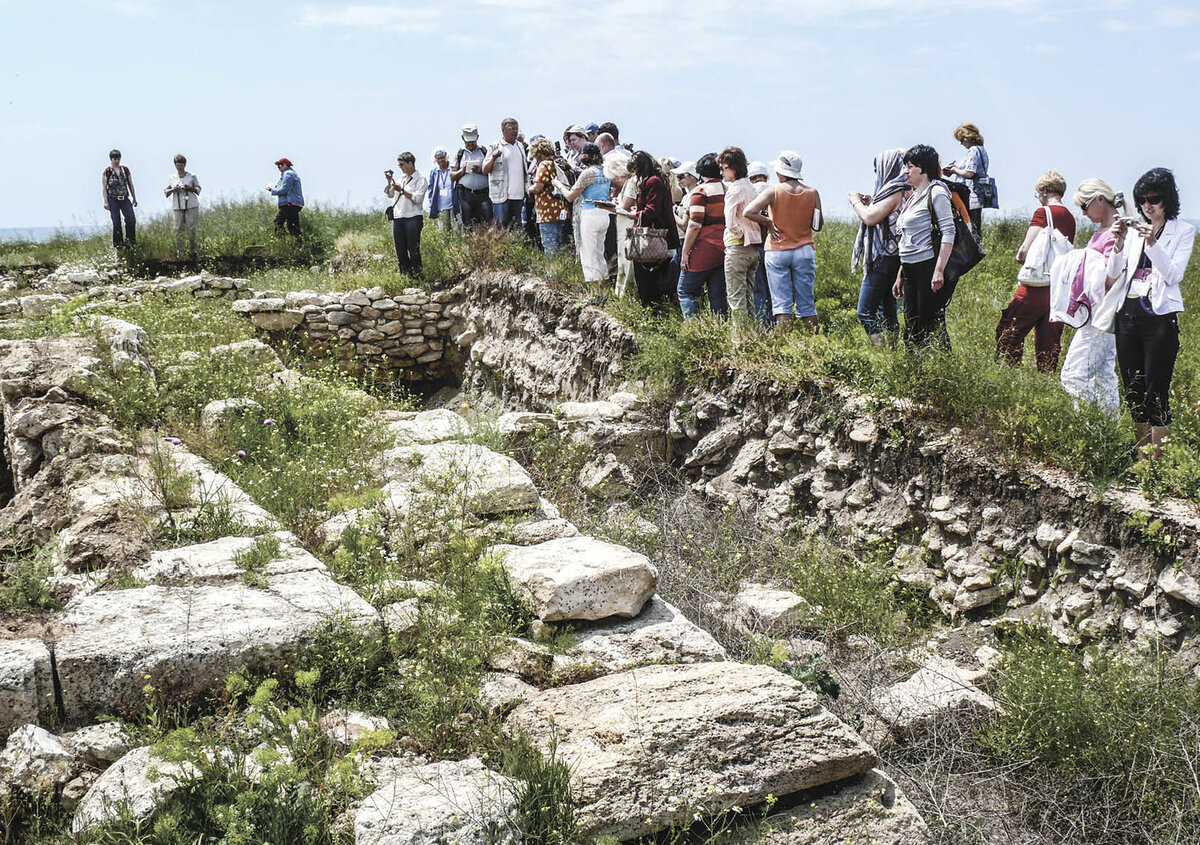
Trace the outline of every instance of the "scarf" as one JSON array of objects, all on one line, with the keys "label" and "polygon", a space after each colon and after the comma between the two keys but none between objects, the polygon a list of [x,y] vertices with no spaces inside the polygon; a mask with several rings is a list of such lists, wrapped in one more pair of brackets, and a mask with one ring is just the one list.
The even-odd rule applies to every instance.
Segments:
[{"label": "scarf", "polygon": [[[903,173],[903,149],[890,149],[879,153],[875,160],[876,180],[870,203],[876,203],[910,188]],[[852,253],[851,271],[855,272],[861,263],[864,270],[869,269],[873,256],[875,229],[881,224],[888,231],[888,224],[886,219],[876,226],[868,226],[860,221]]]}]

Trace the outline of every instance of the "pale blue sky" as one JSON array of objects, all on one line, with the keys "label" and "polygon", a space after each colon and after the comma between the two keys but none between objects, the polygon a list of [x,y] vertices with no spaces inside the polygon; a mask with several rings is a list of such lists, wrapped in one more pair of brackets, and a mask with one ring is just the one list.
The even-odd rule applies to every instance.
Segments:
[{"label": "pale blue sky", "polygon": [[6,164],[0,227],[105,222],[98,181],[110,147],[121,147],[139,190],[141,214],[167,209],[161,192],[176,152],[183,152],[205,188],[201,199],[246,195],[275,178],[274,159],[285,154],[294,161],[309,201],[382,206],[382,172],[402,149],[414,150],[424,171],[435,144],[455,149],[462,123],[478,122],[486,142],[497,138],[500,118],[515,115],[526,133],[558,137],[568,123],[614,120],[626,140],[657,154],[690,159],[734,142],[764,161],[788,147],[803,155],[806,181],[821,190],[828,213],[846,216],[845,192],[872,187],[871,159],[880,149],[930,142],[949,160],[962,152],[950,133],[965,118],[981,126],[1005,209],[1032,208],[1032,182],[1048,166],[1061,170],[1072,188],[1082,177],[1101,176],[1127,192],[1140,172],[1158,164],[1176,169],[1186,217],[1200,218],[1200,165],[1188,158],[1200,145],[1200,5],[1122,0],[757,0],[554,2],[547,0],[463,0],[459,2],[169,2],[165,0],[0,0],[0,144]]}]

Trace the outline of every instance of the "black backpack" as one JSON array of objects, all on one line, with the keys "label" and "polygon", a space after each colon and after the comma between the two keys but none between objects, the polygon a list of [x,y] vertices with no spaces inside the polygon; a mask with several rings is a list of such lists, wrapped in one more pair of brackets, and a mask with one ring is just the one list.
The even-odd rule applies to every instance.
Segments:
[{"label": "black backpack", "polygon": [[[981,262],[987,256],[973,234],[969,219],[965,219],[952,199],[951,204],[954,227],[954,246],[944,270],[944,278],[947,283],[955,282]],[[933,206],[932,195],[934,187],[939,184],[963,200],[963,208],[969,208],[969,190],[965,184],[934,180],[927,193],[927,203],[931,222],[933,247],[936,256],[940,250],[943,237],[939,227]]]}]

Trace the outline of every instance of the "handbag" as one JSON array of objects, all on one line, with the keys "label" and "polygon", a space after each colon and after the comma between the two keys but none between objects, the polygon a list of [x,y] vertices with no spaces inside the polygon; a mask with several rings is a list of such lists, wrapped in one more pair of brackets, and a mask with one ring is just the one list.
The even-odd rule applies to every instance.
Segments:
[{"label": "handbag", "polygon": [[[987,256],[972,233],[969,223],[957,214],[952,214],[955,226],[953,249],[942,274],[946,283],[955,282],[981,262]],[[942,236],[933,207],[932,196],[932,183],[926,195],[932,230],[932,238],[935,256],[940,252]]]},{"label": "handbag", "polygon": [[669,251],[667,245],[667,238],[668,230],[639,226],[634,226],[627,229],[625,249],[626,259],[637,263],[656,264],[669,260]]},{"label": "handbag", "polygon": [[1115,333],[1115,323],[1117,314],[1124,305],[1132,282],[1134,269],[1141,257],[1140,251],[1127,264],[1120,281],[1116,282],[1109,288],[1100,304],[1095,310],[1090,321],[1090,325],[1097,329],[1111,334]]},{"label": "handbag", "polygon": [[390,205],[385,208],[384,215],[386,220],[390,221],[394,220],[394,207]]},{"label": "handbag", "polygon": [[1073,244],[1053,226],[1053,220],[1050,205],[1044,206],[1047,224],[1035,238],[1030,248],[1023,266],[1016,279],[1022,283],[1032,282],[1045,284],[1050,281],[1051,268],[1057,259],[1073,250]]},{"label": "handbag", "polygon": [[975,183],[975,192],[982,208],[999,209],[998,192],[995,180],[988,175],[989,161],[986,151],[981,146],[980,151],[980,160],[983,166],[983,174],[978,174]]}]

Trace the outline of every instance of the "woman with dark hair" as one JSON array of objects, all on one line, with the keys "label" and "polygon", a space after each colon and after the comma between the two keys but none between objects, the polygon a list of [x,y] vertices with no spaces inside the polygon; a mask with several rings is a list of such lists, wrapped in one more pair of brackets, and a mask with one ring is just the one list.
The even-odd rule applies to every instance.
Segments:
[{"label": "woman with dark hair", "polygon": [[569,186],[556,177],[552,184],[569,203],[580,199],[580,228],[579,253],[585,281],[591,283],[598,294],[603,292],[607,269],[604,253],[604,240],[609,226],[609,216],[613,206],[609,199],[611,180],[603,173],[603,160],[599,147],[592,142],[582,146],[579,158],[580,165],[584,168],[573,186]]},{"label": "woman with dark hair", "polygon": [[728,316],[724,267],[724,187],[720,178],[721,170],[715,153],[708,153],[696,162],[696,172],[701,181],[692,192],[689,204],[687,229],[681,252],[678,292],[681,310],[685,319],[692,319],[698,316],[701,308],[700,299],[706,288],[710,307],[714,314]]},{"label": "woman with dark hair", "polygon": [[961,162],[952,162],[942,170],[943,175],[968,187],[970,192],[969,207],[969,215],[976,239],[982,239],[982,209],[985,205],[980,195],[980,182],[987,177],[989,160],[979,128],[972,122],[964,122],[954,129],[953,136],[967,151]]},{"label": "woman with dark hair", "polygon": [[[928,145],[917,144],[903,154],[904,175],[913,192],[902,205],[896,226],[899,237],[898,251],[902,267],[893,287],[893,295],[904,300],[905,342],[910,351],[926,346],[935,341],[948,350],[951,344],[945,321],[945,310],[954,292],[955,283],[945,281],[944,271],[953,249],[955,228],[950,189],[938,179],[940,172],[938,152]],[[935,253],[933,231],[935,223],[942,235],[940,247]]]},{"label": "woman with dark hair", "polygon": [[397,259],[400,272],[418,276],[422,273],[422,260],[420,252],[420,242],[423,225],[423,203],[428,187],[427,179],[416,171],[415,157],[413,153],[406,151],[399,154],[397,160],[403,176],[399,181],[395,181],[393,171],[385,171],[386,180],[385,194],[393,200],[392,232]]},{"label": "woman with dark hair", "polygon": [[658,263],[633,262],[634,277],[640,303],[647,307],[670,300],[670,292],[663,282],[668,278],[672,258],[679,249],[680,241],[672,210],[671,196],[660,165],[649,153],[639,150],[632,155],[627,166],[631,179],[636,180],[637,190],[634,211],[628,211],[618,208],[616,212],[632,219],[635,226],[667,230],[666,241],[669,257]]},{"label": "woman with dark hair", "polygon": [[1190,259],[1196,232],[1193,226],[1178,219],[1180,204],[1178,189],[1171,170],[1156,167],[1139,177],[1133,189],[1134,201],[1143,222],[1126,224],[1123,219],[1117,221],[1115,247],[1110,263],[1109,276],[1125,287],[1125,300],[1115,321],[1116,354],[1126,402],[1132,417],[1140,457],[1156,456],[1170,431],[1169,389],[1179,348],[1178,313],[1184,311],[1180,285]]},{"label": "woman with dark hair", "polygon": [[894,347],[899,330],[896,301],[891,294],[891,287],[900,270],[899,235],[896,226],[904,196],[910,187],[904,175],[903,161],[904,149],[889,149],[878,154],[874,160],[875,184],[872,195],[850,192],[849,201],[860,222],[852,254],[851,270],[856,271],[860,260],[864,271],[857,310],[857,315],[872,344],[881,347],[887,345]]},{"label": "woman with dark hair", "polygon": [[724,269],[728,302],[732,313],[754,317],[753,298],[756,272],[760,261],[760,248],[763,240],[762,231],[758,223],[748,220],[744,215],[745,208],[758,197],[758,192],[749,180],[747,159],[741,147],[729,146],[717,157],[727,186],[725,200]]}]

